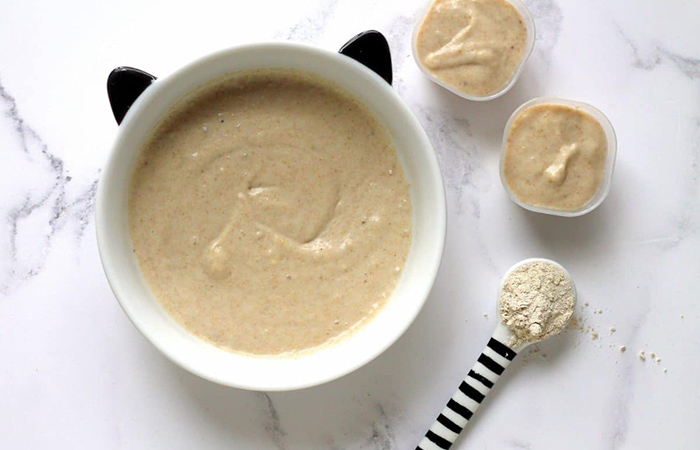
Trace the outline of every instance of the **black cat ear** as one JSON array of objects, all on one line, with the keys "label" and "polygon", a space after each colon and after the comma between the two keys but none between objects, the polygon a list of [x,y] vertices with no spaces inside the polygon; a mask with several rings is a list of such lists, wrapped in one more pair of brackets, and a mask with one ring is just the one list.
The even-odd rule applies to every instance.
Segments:
[{"label": "black cat ear", "polygon": [[138,69],[127,67],[118,67],[111,72],[108,78],[107,87],[108,95],[111,107],[115,118],[120,125],[124,117],[131,106],[139,96],[149,87],[152,82],[156,80],[156,77]]},{"label": "black cat ear", "polygon": [[373,30],[369,30],[361,33],[349,40],[346,44],[342,46],[339,52],[361,63],[376,73],[391,85],[393,79],[390,49],[387,40],[380,32]]}]

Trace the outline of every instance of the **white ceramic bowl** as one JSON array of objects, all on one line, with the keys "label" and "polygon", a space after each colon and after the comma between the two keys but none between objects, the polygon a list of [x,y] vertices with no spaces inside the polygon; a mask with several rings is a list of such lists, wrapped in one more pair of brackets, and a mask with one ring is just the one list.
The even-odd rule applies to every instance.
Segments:
[{"label": "white ceramic bowl", "polygon": [[[591,105],[582,102],[552,97],[539,97],[524,103],[513,112],[506,124],[503,137],[500,161],[500,173],[501,183],[511,199],[520,206],[528,210],[539,213],[569,217],[574,217],[584,215],[598,207],[605,199],[609,193],[616,159],[617,143],[615,131],[609,119],[599,110]],[[508,135],[512,124],[516,117],[525,109],[542,104],[563,105],[579,109],[591,115],[601,124],[607,139],[607,152],[601,185],[592,199],[580,208],[573,210],[560,210],[532,205],[521,201],[512,191],[505,177],[505,159]]]},{"label": "white ceramic bowl", "polygon": [[[99,185],[96,209],[97,240],[104,270],[115,296],[134,325],[158,350],[181,367],[204,378],[224,385],[253,390],[276,391],[303,388],[330,381],[357,369],[378,356],[400,337],[419,313],[430,291],[440,264],[446,231],[446,210],[444,189],[438,164],[430,142],[419,123],[389,84],[365,66],[344,55],[303,45],[287,43],[268,43],[238,47],[216,53],[194,62],[172,74],[156,81],[138,97],[122,122]],[[334,345],[297,357],[274,358],[252,357],[226,352],[192,335],[173,320],[154,297],[142,276],[132,249],[127,217],[128,183],[141,146],[172,104],[204,83],[235,70],[263,67],[282,67],[306,70],[336,82],[369,107],[390,131],[409,182],[413,209],[413,232],[412,245],[406,265],[397,287],[387,304],[375,317],[354,334]]]},{"label": "white ceramic bowl", "polygon": [[477,101],[488,101],[502,96],[514,86],[522,72],[533,50],[536,38],[535,22],[525,3],[519,0],[506,0],[521,14],[527,32],[526,43],[521,61],[516,70],[508,81],[501,90],[487,96],[475,96],[467,94],[444,82],[431,73],[424,65],[418,56],[417,47],[417,39],[420,28],[431,7],[436,0],[431,0],[419,18],[414,26],[412,37],[412,53],[415,61],[421,71],[433,82],[459,96],[468,100]]}]

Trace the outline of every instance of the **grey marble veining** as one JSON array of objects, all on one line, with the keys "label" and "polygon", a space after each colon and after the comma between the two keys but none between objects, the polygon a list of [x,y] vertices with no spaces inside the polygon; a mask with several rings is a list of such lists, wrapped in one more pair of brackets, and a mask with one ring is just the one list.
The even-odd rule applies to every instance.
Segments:
[{"label": "grey marble veining", "polygon": [[[630,358],[622,362],[619,377],[614,381],[618,394],[610,398],[607,408],[609,421],[604,435],[608,442],[608,448],[612,450],[622,448],[626,440],[629,431],[630,411],[630,397],[635,394],[638,382],[635,370],[635,365],[638,361]],[[636,357],[634,349],[641,345],[639,338],[640,332],[650,312],[648,297],[644,296],[644,308],[635,319],[625,341],[628,343],[630,355]]]},{"label": "grey marble veining", "polygon": [[687,57],[674,53],[662,47],[657,47],[658,52],[669,60],[682,72],[689,78],[696,79],[700,78],[700,59]]},{"label": "grey marble veining", "polygon": [[277,33],[276,38],[290,41],[310,43],[315,43],[328,24],[329,19],[332,15],[335,8],[340,0],[324,0],[310,15],[306,16],[286,30]]},{"label": "grey marble veining", "polygon": [[281,425],[279,415],[269,394],[261,393],[259,396],[263,402],[265,422],[264,427],[266,433],[269,437],[275,448],[282,450],[286,450],[286,446],[284,441],[286,434]]},{"label": "grey marble veining", "polygon": [[[12,289],[35,276],[41,272],[55,236],[73,216],[77,220],[76,237],[78,241],[82,238],[88,225],[92,219],[97,185],[97,179],[91,181],[87,188],[74,197],[67,194],[67,185],[73,181],[66,168],[63,160],[51,152],[48,146],[36,130],[29,125],[21,115],[20,110],[15,99],[7,90],[0,79],[0,100],[4,114],[4,119],[10,122],[20,148],[7,148],[3,151],[20,151],[25,154],[24,164],[40,167],[45,175],[41,180],[36,180],[25,192],[15,192],[15,197],[21,197],[21,201],[2,207],[10,230],[7,237],[9,250],[8,257],[10,261],[9,268],[0,279],[0,293],[7,294]],[[20,239],[25,223],[37,217],[44,217],[45,229],[40,236],[33,235],[32,240],[40,240],[40,247],[28,253],[23,247],[27,240]],[[11,168],[16,171],[23,168]]]},{"label": "grey marble veining", "polygon": [[[429,109],[422,109],[420,115],[423,120],[423,125],[429,135],[437,153],[446,186],[451,191],[457,194],[456,214],[460,214],[465,206],[463,200],[468,198],[470,212],[478,219],[481,211],[478,194],[479,182],[485,176],[482,158],[475,143],[472,141],[469,123],[466,119],[455,118],[443,112]],[[467,195],[470,190],[473,195]]]},{"label": "grey marble veining", "polygon": [[696,215],[692,211],[697,211],[700,198],[700,117],[696,116],[691,118],[690,122],[691,126],[691,134],[690,157],[688,162],[687,179],[684,196],[686,200],[684,207],[679,218],[679,227],[682,232],[689,232],[698,233],[700,225],[697,221]]},{"label": "grey marble veining", "polygon": [[415,23],[418,18],[418,10],[416,13],[410,16],[400,16],[395,18],[385,30],[385,34],[390,46],[392,59],[392,67],[394,74],[393,86],[399,94],[403,94],[406,90],[411,88],[406,83],[404,74],[407,66],[412,64],[411,38]]},{"label": "grey marble veining", "polygon": [[542,55],[547,65],[551,64],[551,60],[555,46],[557,45],[562,28],[563,14],[561,9],[555,0],[528,0],[526,4],[532,15],[535,22],[536,30],[536,45],[535,50]]},{"label": "grey marble veining", "polygon": [[644,50],[628,36],[618,24],[614,24],[620,37],[625,41],[632,51],[632,65],[636,68],[648,71],[655,69],[665,61],[669,61],[671,63],[687,77],[692,80],[700,78],[700,58],[690,57],[673,52],[658,43],[646,46]]},{"label": "grey marble veining", "polygon": [[376,450],[394,450],[396,447],[394,432],[390,419],[387,415],[383,407],[379,402],[375,406],[378,416],[372,426],[371,435],[364,444],[360,446],[361,449]]},{"label": "grey marble veining", "polygon": [[635,361],[625,363],[621,371],[621,376],[616,385],[620,388],[619,395],[609,400],[612,404],[609,408],[610,413],[608,429],[605,434],[609,441],[609,449],[613,450],[621,448],[624,444],[629,430],[629,422],[630,418],[629,410],[630,406],[629,397],[634,392],[636,385],[632,363]]}]

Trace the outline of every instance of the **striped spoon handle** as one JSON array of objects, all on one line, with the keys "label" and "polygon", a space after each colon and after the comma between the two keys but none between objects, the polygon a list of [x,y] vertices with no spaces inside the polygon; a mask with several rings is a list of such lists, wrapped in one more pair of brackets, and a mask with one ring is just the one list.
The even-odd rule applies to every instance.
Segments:
[{"label": "striped spoon handle", "polygon": [[479,357],[477,361],[438,417],[415,450],[442,450],[449,449],[455,442],[466,425],[495,384],[517,354],[515,350],[503,343],[494,336],[489,341],[486,347]]}]

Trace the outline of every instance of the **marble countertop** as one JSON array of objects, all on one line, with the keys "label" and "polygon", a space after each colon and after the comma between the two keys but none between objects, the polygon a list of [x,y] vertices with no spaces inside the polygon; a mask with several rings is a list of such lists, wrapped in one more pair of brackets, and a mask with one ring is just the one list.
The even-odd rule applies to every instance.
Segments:
[{"label": "marble countertop", "polygon": [[[503,271],[522,258],[545,256],[565,264],[577,281],[580,325],[518,357],[454,448],[505,449],[692,449],[700,439],[700,295],[700,45],[698,5],[689,1],[579,1],[529,0],[538,30],[536,48],[519,82],[507,95],[488,103],[469,103],[428,82],[410,56],[410,34],[424,1],[359,0],[146,2],[133,0],[110,2],[37,0],[5,2],[0,20],[0,352],[0,449],[160,448],[175,449],[413,449],[480,352],[496,323],[496,290]],[[101,169],[117,130],[104,90],[108,72],[118,65],[131,65],[162,76],[207,53],[240,43],[286,38],[335,50],[359,31],[372,28],[382,31],[391,43],[396,88],[426,129],[439,156],[447,189],[449,220],[445,257],[435,286],[418,320],[392,348],[361,370],[329,384],[296,392],[263,394],[221,387],[187,373],[164,358],[132,326],[115,301],[100,267],[94,228],[94,196]],[[533,96],[562,96],[594,104],[608,115],[616,129],[620,146],[610,197],[593,213],[574,219],[541,216],[521,210],[503,193],[498,174],[499,147],[505,121],[516,107]]]}]

